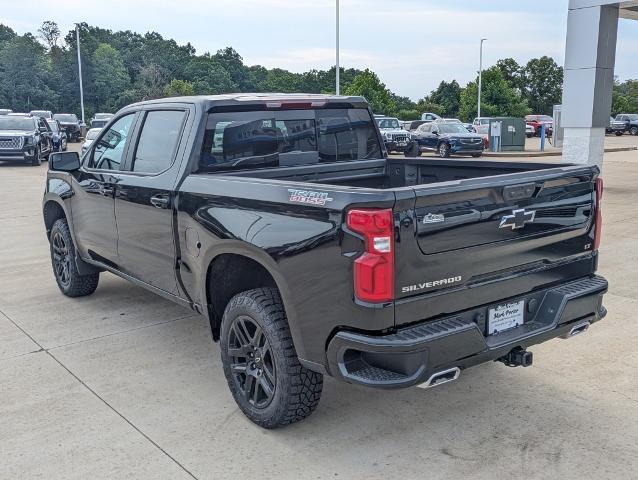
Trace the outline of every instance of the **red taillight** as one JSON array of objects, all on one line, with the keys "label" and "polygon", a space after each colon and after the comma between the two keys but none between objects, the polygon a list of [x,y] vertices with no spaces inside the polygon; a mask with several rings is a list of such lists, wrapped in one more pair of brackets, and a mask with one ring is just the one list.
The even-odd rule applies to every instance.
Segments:
[{"label": "red taillight", "polygon": [[364,302],[379,303],[389,301],[394,298],[394,251],[393,214],[391,208],[379,210],[350,210],[347,215],[347,226],[353,231],[363,236],[365,241],[365,251],[354,263],[354,289],[356,297]]},{"label": "red taillight", "polygon": [[594,244],[593,248],[595,252],[599,249],[601,240],[602,218],[601,202],[603,193],[603,179],[599,177],[596,181],[595,186],[595,196],[596,200],[595,209],[595,223],[594,240]]}]

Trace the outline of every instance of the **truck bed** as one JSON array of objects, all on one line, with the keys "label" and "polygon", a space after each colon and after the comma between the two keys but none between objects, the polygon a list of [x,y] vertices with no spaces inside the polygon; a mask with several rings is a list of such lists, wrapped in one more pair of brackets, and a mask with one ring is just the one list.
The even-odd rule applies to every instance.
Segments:
[{"label": "truck bed", "polygon": [[393,188],[406,187],[524,172],[562,167],[566,164],[514,161],[503,162],[479,160],[449,160],[434,158],[391,158],[386,160],[376,160],[310,165],[311,166],[284,167],[233,172],[233,176],[280,180],[294,182],[314,183],[347,187],[371,188],[384,190]]}]

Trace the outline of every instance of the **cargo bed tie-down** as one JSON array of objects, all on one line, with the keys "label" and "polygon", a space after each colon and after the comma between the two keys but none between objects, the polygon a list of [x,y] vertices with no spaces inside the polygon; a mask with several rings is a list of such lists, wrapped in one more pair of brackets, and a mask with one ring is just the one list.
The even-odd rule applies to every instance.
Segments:
[{"label": "cargo bed tie-down", "polygon": [[346,331],[338,332],[330,341],[327,352],[331,373],[346,381],[381,388],[398,388],[427,383],[440,373],[446,373],[441,384],[457,378],[459,370],[490,360],[496,360],[517,349],[522,349],[558,336],[568,338],[587,329],[589,325],[603,318],[606,312],[601,303],[603,295],[609,286],[603,277],[593,276],[512,299],[513,302],[526,302],[527,319],[523,324],[497,334],[487,335],[485,318],[491,304],[452,316],[411,326],[386,335],[376,336]]}]

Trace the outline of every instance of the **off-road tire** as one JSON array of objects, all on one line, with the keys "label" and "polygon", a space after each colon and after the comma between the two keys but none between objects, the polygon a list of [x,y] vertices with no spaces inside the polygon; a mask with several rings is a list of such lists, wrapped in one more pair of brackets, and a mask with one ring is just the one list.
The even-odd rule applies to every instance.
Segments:
[{"label": "off-road tire", "polygon": [[[300,364],[293,342],[282,300],[277,290],[273,288],[261,288],[240,293],[232,298],[226,308],[222,320],[220,344],[223,368],[231,393],[242,412],[254,423],[264,428],[271,429],[287,425],[302,420],[310,415],[319,403],[323,385],[323,375],[309,370]],[[256,391],[259,382],[268,380],[265,374],[267,354],[271,362],[273,381],[268,384],[275,387],[271,389],[271,396],[261,402],[269,402],[259,407],[250,392]],[[237,330],[249,323],[260,328],[264,346],[251,351],[250,341],[257,337],[257,332],[251,338],[251,333],[238,335]],[[248,370],[254,371],[254,362],[266,349],[267,344],[269,352],[259,359],[264,370],[259,370],[261,379],[254,375],[246,394],[248,379]],[[236,356],[245,354],[245,367],[242,371],[242,361]],[[244,337],[248,342],[240,341],[240,337]],[[262,397],[267,395],[264,390]]]},{"label": "off-road tire", "polygon": [[[90,295],[96,290],[99,280],[99,273],[95,273],[84,275],[79,274],[75,260],[76,251],[66,219],[59,219],[54,224],[50,233],[50,245],[51,259],[54,275],[59,288],[62,293],[69,297],[80,297]],[[59,258],[62,255],[63,259]]]},{"label": "off-road tire", "polygon": [[450,146],[446,143],[448,142],[440,142],[437,148],[437,151],[438,155],[442,158],[449,158],[450,156]]}]

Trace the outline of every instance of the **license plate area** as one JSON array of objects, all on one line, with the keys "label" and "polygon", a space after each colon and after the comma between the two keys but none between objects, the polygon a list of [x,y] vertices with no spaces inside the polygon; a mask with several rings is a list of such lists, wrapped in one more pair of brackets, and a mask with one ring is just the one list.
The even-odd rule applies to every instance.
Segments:
[{"label": "license plate area", "polygon": [[516,328],[524,323],[525,311],[525,301],[521,300],[522,301],[509,302],[494,306],[488,310],[487,335],[495,335]]}]

